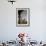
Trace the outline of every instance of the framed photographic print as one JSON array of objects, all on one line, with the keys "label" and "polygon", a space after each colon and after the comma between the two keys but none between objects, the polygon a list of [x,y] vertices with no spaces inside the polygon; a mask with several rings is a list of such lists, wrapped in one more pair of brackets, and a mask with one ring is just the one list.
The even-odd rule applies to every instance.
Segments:
[{"label": "framed photographic print", "polygon": [[30,26],[30,9],[28,8],[16,8],[16,25],[17,27],[21,27],[22,25],[22,27],[26,26]]}]

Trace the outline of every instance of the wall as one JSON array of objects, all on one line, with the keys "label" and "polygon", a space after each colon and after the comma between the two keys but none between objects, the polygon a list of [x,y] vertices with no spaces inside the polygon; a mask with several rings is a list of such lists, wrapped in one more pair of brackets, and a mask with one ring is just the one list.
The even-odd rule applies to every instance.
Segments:
[{"label": "wall", "polygon": [[[46,5],[45,7],[46,4],[45,3],[46,1],[44,0],[17,0],[16,3],[13,4],[13,5],[9,2],[6,0],[0,0],[0,40],[12,40],[10,39],[14,40],[15,40],[15,39],[17,36],[18,32],[19,32],[23,31],[28,33],[31,34],[31,38],[34,40],[41,41],[39,40],[44,40],[42,41],[46,40],[46,35],[45,37],[46,33],[46,12],[45,14],[46,10]],[[16,27],[16,8],[30,8],[30,27]]]}]

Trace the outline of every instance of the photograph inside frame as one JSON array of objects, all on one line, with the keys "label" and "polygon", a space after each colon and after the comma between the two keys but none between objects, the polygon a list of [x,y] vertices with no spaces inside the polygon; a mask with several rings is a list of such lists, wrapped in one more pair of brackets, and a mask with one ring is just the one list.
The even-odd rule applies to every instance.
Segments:
[{"label": "photograph inside frame", "polygon": [[16,22],[17,26],[29,26],[30,22],[30,12],[29,8],[16,8],[16,17],[17,15],[16,20],[17,24]]}]

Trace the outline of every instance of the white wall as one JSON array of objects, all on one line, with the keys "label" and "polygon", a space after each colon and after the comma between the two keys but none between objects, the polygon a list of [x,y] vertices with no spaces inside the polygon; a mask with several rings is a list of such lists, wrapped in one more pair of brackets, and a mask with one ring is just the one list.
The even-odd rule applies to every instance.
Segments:
[{"label": "white wall", "polygon": [[[7,0],[0,0],[0,40],[12,40],[10,39],[14,40],[17,36],[18,32],[25,31],[23,32],[28,32],[32,35],[31,36],[32,39],[40,41],[41,40],[46,40],[46,12],[45,14],[46,10],[45,7],[46,3],[45,5],[46,1],[44,0],[17,0],[15,4],[14,2],[13,6],[11,3],[7,2]],[[16,27],[16,8],[30,8],[30,27]]]}]

